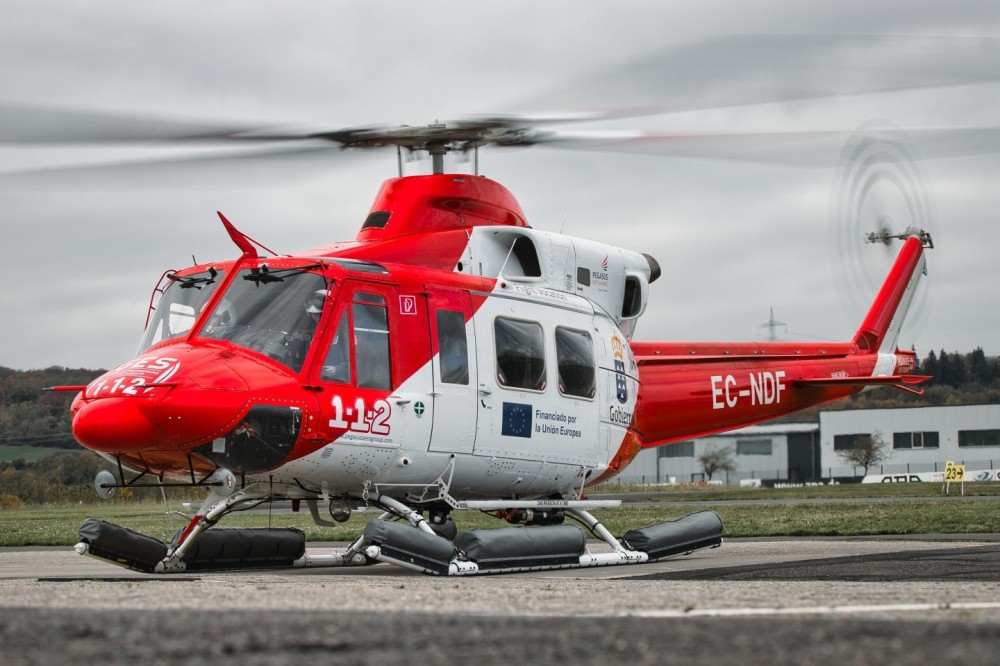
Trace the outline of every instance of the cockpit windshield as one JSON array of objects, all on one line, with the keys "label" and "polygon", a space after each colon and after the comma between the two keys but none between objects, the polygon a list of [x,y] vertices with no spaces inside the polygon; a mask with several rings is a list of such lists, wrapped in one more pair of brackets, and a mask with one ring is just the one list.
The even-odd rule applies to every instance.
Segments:
[{"label": "cockpit windshield", "polygon": [[302,367],[329,291],[326,279],[321,275],[298,269],[268,269],[262,268],[242,269],[232,282],[200,332],[199,337],[228,341],[266,355],[298,372]]},{"label": "cockpit windshield", "polygon": [[173,274],[167,276],[169,281],[156,305],[139,346],[139,354],[158,342],[180,336],[188,332],[224,276],[223,271],[212,268],[205,272],[184,276]]}]

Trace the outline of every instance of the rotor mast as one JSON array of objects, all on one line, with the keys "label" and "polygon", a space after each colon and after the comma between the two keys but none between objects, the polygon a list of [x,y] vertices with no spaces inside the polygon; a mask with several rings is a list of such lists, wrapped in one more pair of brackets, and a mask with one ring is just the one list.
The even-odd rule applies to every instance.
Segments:
[{"label": "rotor mast", "polygon": [[444,160],[445,156],[449,151],[448,147],[444,144],[431,144],[427,146],[427,151],[431,157],[432,163],[432,173],[435,175],[439,175],[444,173]]}]

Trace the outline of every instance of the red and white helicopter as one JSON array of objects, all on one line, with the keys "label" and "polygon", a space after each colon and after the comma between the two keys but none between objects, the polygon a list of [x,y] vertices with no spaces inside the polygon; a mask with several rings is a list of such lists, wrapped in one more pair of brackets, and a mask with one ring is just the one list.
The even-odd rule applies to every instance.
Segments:
[{"label": "red and white helicopter", "polygon": [[[640,252],[533,228],[507,188],[478,174],[445,173],[444,158],[450,152],[476,153],[481,146],[559,145],[568,140],[521,116],[495,116],[422,126],[356,128],[291,136],[279,132],[215,133],[216,138],[283,141],[302,138],[348,148],[385,148],[430,154],[434,173],[396,177],[385,182],[355,238],[290,255],[274,255],[218,214],[240,253],[238,257],[166,272],[155,290],[138,356],[83,387],[56,387],[80,392],[72,406],[74,434],[80,443],[116,463],[117,475],[104,471],[96,481],[98,492],[110,497],[118,487],[178,483],[206,487],[208,499],[170,545],[97,519],[84,523],[77,551],[148,572],[267,566],[351,566],[384,561],[432,574],[457,575],[641,563],[722,543],[719,516],[709,511],[614,536],[588,511],[610,503],[586,499],[586,488],[620,474],[642,449],[749,425],[883,384],[907,390],[928,378],[914,375],[915,354],[897,349],[897,336],[924,269],[931,236],[919,228],[872,232],[873,242],[902,241],[897,257],[852,340],[841,342],[638,342],[632,337],[661,269],[654,258]],[[347,550],[321,556],[307,554],[301,531],[210,529],[231,511],[275,500],[305,501],[317,524],[341,522],[362,506],[384,511]],[[487,510],[519,526],[459,533],[448,514],[459,509]],[[572,517],[607,545],[592,553],[580,528],[562,522]],[[180,136],[201,136],[185,127]]]},{"label": "red and white helicopter", "polygon": [[[530,227],[516,200],[502,185],[482,176],[441,172],[396,178],[386,181],[355,239],[285,256],[259,256],[255,244],[220,215],[241,256],[166,273],[158,285],[138,357],[102,375],[80,392],[72,407],[74,434],[80,443],[118,463],[120,479],[106,472],[96,482],[105,493],[146,476],[186,479],[211,489],[209,499],[171,547],[152,544],[103,522],[84,525],[79,550],[151,571],[177,571],[200,565],[232,565],[233,541],[250,545],[236,559],[259,566],[249,551],[267,548],[299,566],[321,566],[386,561],[428,572],[453,574],[636,563],[720,543],[721,524],[715,514],[700,514],[616,540],[588,511],[585,488],[619,474],[642,449],[759,422],[878,385],[910,386],[926,378],[911,376],[915,354],[895,349],[897,333],[921,275],[930,238],[918,229],[906,230],[898,259],[852,341],[837,343],[733,343],[635,342],[632,335],[660,269],[654,258],[638,252]],[[304,500],[320,523],[318,504],[328,505],[335,519],[345,519],[354,507],[374,505],[386,511],[348,551],[324,557],[306,556],[280,532],[221,531],[209,557],[190,558],[208,528],[236,507],[279,499]],[[426,128],[359,133],[361,141],[429,150],[436,155],[488,140],[481,131]],[[447,514],[462,507],[495,510],[512,522],[546,526],[457,533]],[[580,528],[559,524],[570,513],[611,546],[610,552],[589,554]],[[403,517],[412,527],[384,519]]]}]

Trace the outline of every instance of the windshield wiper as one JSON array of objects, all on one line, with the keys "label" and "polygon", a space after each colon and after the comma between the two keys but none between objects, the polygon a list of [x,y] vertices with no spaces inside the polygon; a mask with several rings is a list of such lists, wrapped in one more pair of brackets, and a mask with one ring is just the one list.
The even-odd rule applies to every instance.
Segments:
[{"label": "windshield wiper", "polygon": [[198,275],[194,276],[182,276],[172,273],[166,277],[172,281],[179,282],[182,289],[194,288],[201,289],[203,285],[210,284],[214,284],[217,273],[216,268],[208,268],[209,276]]},{"label": "windshield wiper", "polygon": [[243,280],[255,282],[258,286],[263,283],[267,283],[282,282],[287,276],[305,273],[316,268],[322,267],[325,264],[319,263],[293,268],[279,269],[272,271],[266,264],[258,268],[250,268],[250,273],[242,275]]}]

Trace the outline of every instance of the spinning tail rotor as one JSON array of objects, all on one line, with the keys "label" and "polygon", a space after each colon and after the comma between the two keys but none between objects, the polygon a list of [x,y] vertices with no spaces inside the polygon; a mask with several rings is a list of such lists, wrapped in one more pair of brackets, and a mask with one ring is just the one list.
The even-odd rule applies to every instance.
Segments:
[{"label": "spinning tail rotor", "polygon": [[[920,156],[903,131],[879,120],[865,124],[848,140],[840,156],[835,185],[835,201],[830,220],[829,236],[834,273],[843,310],[848,318],[854,320],[863,315],[897,255],[901,244],[912,235],[918,235],[924,244],[932,247],[932,237],[936,230],[936,212]],[[929,307],[931,291],[926,284],[915,298],[908,325],[911,330],[919,330]]]}]

